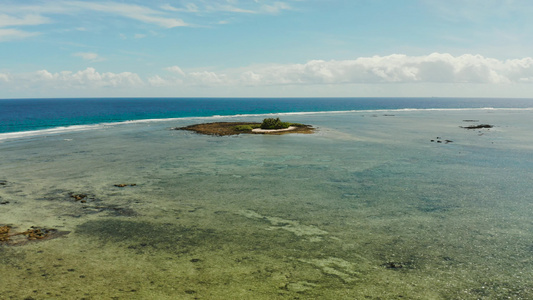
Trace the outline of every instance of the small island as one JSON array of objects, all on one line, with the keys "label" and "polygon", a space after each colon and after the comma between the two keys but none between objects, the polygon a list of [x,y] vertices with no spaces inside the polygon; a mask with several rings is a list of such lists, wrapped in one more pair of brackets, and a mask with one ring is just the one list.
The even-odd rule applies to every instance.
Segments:
[{"label": "small island", "polygon": [[252,122],[221,122],[197,124],[184,127],[177,127],[172,129],[177,130],[184,130],[193,131],[200,134],[223,136],[229,135],[248,134],[273,134],[277,135],[291,133],[299,133],[308,134],[313,133],[315,129],[312,126],[298,123],[283,122],[278,118],[265,118],[262,123]]}]

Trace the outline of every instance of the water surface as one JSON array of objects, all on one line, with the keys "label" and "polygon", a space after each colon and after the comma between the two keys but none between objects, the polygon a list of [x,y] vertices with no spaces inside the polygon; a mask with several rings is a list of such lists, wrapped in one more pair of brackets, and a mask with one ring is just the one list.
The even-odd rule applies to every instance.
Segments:
[{"label": "water surface", "polygon": [[[467,109],[459,110],[401,110],[285,115],[287,121],[311,124],[319,129],[313,135],[244,135],[225,137],[205,136],[169,128],[211,121],[260,121],[263,116],[215,117],[99,126],[89,130],[46,134],[0,142],[0,180],[6,180],[0,191],[0,213],[0,225],[10,224],[16,232],[39,226],[71,232],[64,237],[17,246],[0,246],[0,298],[129,299],[358,299],[533,299],[533,251],[532,194],[533,166],[532,111],[525,109]],[[491,129],[469,130],[459,127],[474,124],[493,124]],[[70,194],[88,194],[85,204],[72,198]],[[136,185],[120,188],[113,185],[122,183]]]}]

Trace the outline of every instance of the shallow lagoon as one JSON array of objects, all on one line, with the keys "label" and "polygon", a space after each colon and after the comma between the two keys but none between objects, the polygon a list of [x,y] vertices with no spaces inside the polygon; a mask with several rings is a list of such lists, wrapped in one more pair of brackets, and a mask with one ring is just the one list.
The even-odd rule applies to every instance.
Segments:
[{"label": "shallow lagoon", "polygon": [[[184,131],[173,131],[171,127],[214,121],[260,121],[263,117],[203,118],[103,126],[90,130],[4,140],[0,144],[0,180],[7,181],[0,188],[0,209],[0,225],[10,224],[16,232],[35,226],[71,231],[65,237],[15,246],[0,245],[0,298],[175,299],[396,299],[533,299],[533,172],[532,110],[492,109],[467,110],[411,110],[289,115],[281,119],[318,126],[318,132],[311,135],[245,135],[225,137],[204,136]],[[475,130],[459,128],[474,124],[493,124],[495,128]],[[71,193],[88,195],[85,204],[70,197]],[[114,184],[137,184],[120,188]]]}]

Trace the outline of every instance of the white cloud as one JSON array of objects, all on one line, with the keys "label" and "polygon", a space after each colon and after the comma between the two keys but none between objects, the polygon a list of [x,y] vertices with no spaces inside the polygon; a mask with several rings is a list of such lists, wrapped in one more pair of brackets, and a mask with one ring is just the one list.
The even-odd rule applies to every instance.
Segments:
[{"label": "white cloud", "polygon": [[142,22],[155,24],[162,27],[169,28],[184,26],[189,26],[189,24],[185,23],[182,19],[170,18],[162,16],[162,12],[147,7],[130,4],[126,4],[114,2],[99,3],[93,2],[67,1],[63,4],[76,8],[90,10],[119,15],[125,17],[140,21]]},{"label": "white cloud", "polygon": [[[190,25],[180,19],[169,17],[165,11],[158,10],[143,6],[118,2],[98,2],[76,1],[46,1],[41,4],[29,5],[21,4],[13,5],[6,5],[2,7],[2,11],[20,15],[24,14],[24,17],[13,17],[5,18],[3,14],[0,19],[0,24],[4,23],[14,25],[37,25],[52,22],[42,15],[48,14],[61,15],[72,15],[78,13],[93,11],[133,19],[145,23],[154,24],[161,27],[170,28]],[[27,15],[30,10],[33,14]]]},{"label": "white cloud", "polygon": [[161,5],[160,8],[164,10],[178,12],[178,11],[182,11],[182,9],[179,9],[174,7],[167,3],[168,4]]},{"label": "white cloud", "polygon": [[185,74],[181,68],[177,66],[173,66],[166,68],[166,70],[171,72],[179,74],[183,76],[185,76]]},{"label": "white cloud", "polygon": [[449,54],[434,53],[426,56],[411,56],[396,54],[385,56],[362,57],[354,60],[334,61],[313,60],[303,64],[276,65],[245,71],[240,76],[242,83],[256,85],[318,84],[377,83],[415,83],[419,82],[432,83],[480,83],[499,84],[523,82],[533,78],[533,58],[526,58],[503,61],[478,55],[467,54],[455,57]]},{"label": "white cloud", "polygon": [[173,87],[183,85],[183,81],[182,79],[174,78],[163,78],[158,75],[154,75],[156,76],[149,77],[148,80],[148,84],[153,87]]},{"label": "white cloud", "polygon": [[237,1],[227,0],[209,1],[197,0],[196,3],[190,2],[184,5],[184,7],[180,8],[167,4],[161,5],[160,8],[167,11],[195,13],[203,13],[207,12],[211,13],[218,12],[226,12],[242,14],[277,14],[284,10],[288,10],[292,9],[290,5],[284,2],[276,1],[257,1],[240,3]]},{"label": "white cloud", "polygon": [[283,2],[274,2],[273,4],[267,5],[262,5],[261,7],[261,11],[264,12],[268,13],[275,14],[279,13],[284,10],[288,10],[292,9],[291,6]]},{"label": "white cloud", "polygon": [[158,75],[156,75],[149,78],[148,77],[148,82],[151,86],[158,87],[169,86],[168,81],[162,78]]},{"label": "white cloud", "polygon": [[22,17],[14,17],[4,14],[0,14],[0,27],[16,26],[20,26],[39,25],[48,23],[52,22],[48,18],[41,16],[42,15],[32,14],[26,15]]},{"label": "white cloud", "polygon": [[97,53],[85,52],[77,52],[79,53],[74,53],[73,56],[80,57],[85,60],[96,62],[103,61],[104,59],[100,57]]},{"label": "white cloud", "polygon": [[9,82],[10,80],[10,76],[7,74],[0,73],[0,83],[1,81],[5,82]]},{"label": "white cloud", "polygon": [[29,79],[36,84],[41,84],[48,88],[62,89],[75,88],[84,88],[88,89],[93,88],[105,88],[110,87],[114,88],[137,87],[144,85],[144,83],[138,75],[130,72],[114,73],[110,72],[100,73],[93,68],[89,68],[77,72],[65,71],[54,73],[52,73],[46,70],[40,70],[31,75]]},{"label": "white cloud", "polygon": [[34,36],[41,34],[37,32],[29,32],[16,29],[1,29],[0,27],[0,42],[22,39]]},{"label": "white cloud", "polygon": [[526,91],[533,90],[533,58],[529,57],[517,59],[500,60],[479,55],[466,54],[458,56],[444,53],[435,53],[424,56],[411,56],[400,54],[384,56],[361,57],[351,60],[314,60],[301,64],[256,65],[235,69],[215,70],[196,70],[191,71],[175,66],[165,67],[166,74],[155,74],[143,80],[139,75],[129,72],[116,73],[108,72],[98,72],[93,68],[73,72],[69,71],[53,72],[42,70],[29,74],[0,74],[0,83],[10,82],[2,85],[10,90],[33,91],[36,95],[40,90],[55,91],[68,91],[72,93],[118,91],[123,91],[128,95],[135,95],[135,91],[141,91],[157,94],[165,91],[172,95],[174,91],[191,91],[199,96],[224,89],[236,93],[247,91],[266,91],[282,97],[284,91],[292,91],[292,95],[311,95],[324,89],[338,96],[349,96],[351,88],[365,89],[383,96],[384,91],[389,91],[388,96],[394,95],[394,91],[398,91],[399,95],[423,95],[461,96],[460,91],[472,93],[469,96],[486,96],[527,95]]},{"label": "white cloud", "polygon": [[237,83],[234,78],[232,78],[225,74],[220,74],[215,72],[207,71],[196,71],[187,73],[178,66],[171,66],[164,69],[179,76],[163,77],[157,76],[151,77],[150,83],[156,85],[164,85],[168,86],[176,84],[191,86],[212,86],[229,85]]},{"label": "white cloud", "polygon": [[214,72],[203,71],[201,72],[194,72],[190,73],[187,75],[190,79],[189,83],[193,84],[194,85],[201,85],[205,86],[218,85],[229,83],[228,79],[229,79],[226,74],[218,74]]},{"label": "white cloud", "polygon": [[[156,6],[148,2],[142,4],[132,4],[121,1],[73,1],[59,0],[57,1],[42,1],[29,3],[21,1],[14,1],[8,4],[2,4],[0,18],[0,28],[4,28],[0,34],[0,42],[30,37],[40,34],[19,30],[13,26],[33,26],[51,23],[55,23],[56,27],[65,24],[64,20],[57,22],[58,17],[73,17],[77,15],[94,13],[99,15],[95,18],[100,20],[106,17],[121,17],[166,28],[198,26],[189,23],[180,18],[176,17],[179,13],[189,13],[198,15],[213,14],[217,20],[221,18],[216,13],[225,13],[221,22],[210,21],[206,24],[228,24],[228,14],[250,14],[277,14],[283,11],[292,9],[290,5],[285,2],[268,0],[262,1],[247,1],[219,0],[210,1],[202,0],[191,0],[180,7],[167,4]],[[76,23],[69,27],[82,31],[86,31],[87,27],[81,27]],[[135,38],[141,38],[138,34]]]},{"label": "white cloud", "polygon": [[[169,87],[176,86],[230,86],[234,87],[285,86],[307,86],[359,84],[462,84],[470,85],[483,84],[496,85],[533,83],[533,58],[529,57],[518,59],[500,60],[479,55],[466,54],[459,56],[453,56],[449,54],[435,53],[425,56],[410,56],[399,54],[384,56],[361,57],[353,60],[332,61],[313,60],[303,64],[296,64],[253,66],[237,69],[229,69],[215,72],[207,70],[188,72],[176,65],[164,69],[172,74],[166,76],[159,74],[149,77],[146,83],[153,87],[164,86]],[[136,87],[144,85],[144,81],[136,74],[128,72],[118,73],[99,73],[93,68],[89,68],[74,73],[67,71],[53,73],[43,70],[36,72],[34,81],[47,82],[58,87],[78,86],[83,87]],[[99,58],[95,53],[79,53],[89,59]]]},{"label": "white cloud", "polygon": [[362,57],[352,60],[335,61],[313,60],[303,64],[294,64],[246,67],[236,70],[226,70],[222,73],[206,71],[187,73],[177,66],[166,68],[166,70],[176,73],[183,77],[182,83],[189,85],[231,85],[254,86],[291,85],[312,85],[377,84],[399,84],[424,83],[447,84],[500,84],[533,82],[533,58],[512,59],[504,61],[479,55],[466,54],[459,56],[453,56],[449,54],[434,53],[426,56],[410,56],[399,54],[384,56]]},{"label": "white cloud", "polygon": [[174,7],[169,4],[165,4],[160,6],[161,9],[169,11],[180,12],[189,12],[194,13],[199,12],[198,6],[196,4],[192,3],[187,3],[184,8],[178,8]]},{"label": "white cloud", "polygon": [[225,74],[220,74],[215,72],[205,71],[196,71],[187,73],[177,66],[172,66],[164,69],[176,75],[163,77],[156,75],[148,78],[148,82],[150,85],[158,87],[163,86],[174,86],[178,85],[183,86],[217,86],[238,84],[234,78],[232,78]]},{"label": "white cloud", "polygon": [[220,11],[227,12],[240,13],[253,14],[257,13],[256,11],[249,9],[245,9],[241,8],[231,5],[218,5],[214,6],[208,6],[205,8],[209,11]]}]

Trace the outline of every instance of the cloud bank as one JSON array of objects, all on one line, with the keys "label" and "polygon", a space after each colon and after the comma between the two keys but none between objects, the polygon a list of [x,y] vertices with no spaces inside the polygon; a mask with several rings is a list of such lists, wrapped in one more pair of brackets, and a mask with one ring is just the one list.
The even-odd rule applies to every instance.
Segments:
[{"label": "cloud bank", "polygon": [[0,88],[24,91],[29,91],[38,95],[40,91],[48,91],[52,90],[59,91],[72,91],[82,93],[87,90],[114,89],[122,89],[134,87],[140,87],[144,85],[143,81],[137,74],[129,72],[116,73],[108,72],[98,72],[93,68],[88,68],[76,72],[68,71],[64,71],[52,73],[46,70],[39,70],[31,73],[17,74],[10,74],[0,73]]},{"label": "cloud bank", "polygon": [[[57,90],[80,89],[127,89],[133,91],[140,88],[156,90],[161,87],[169,88],[178,91],[182,88],[196,88],[199,92],[204,87],[222,87],[245,88],[281,86],[308,86],[383,85],[422,84],[452,84],[475,85],[486,84],[494,86],[512,84],[533,85],[533,58],[529,57],[518,59],[499,60],[478,55],[467,54],[458,56],[442,53],[434,53],[426,56],[411,56],[400,54],[384,56],[361,57],[353,60],[314,60],[301,64],[254,66],[219,71],[201,70],[189,71],[178,66],[171,66],[161,70],[161,74],[156,74],[143,79],[138,74],[126,71],[121,73],[99,72],[92,68],[75,72],[67,71],[53,73],[46,70],[41,70],[27,74],[16,74],[0,73],[0,87],[8,88],[20,86],[32,89],[38,87]],[[89,59],[97,57],[90,53],[83,53],[79,55]]]},{"label": "cloud bank", "polygon": [[[401,54],[395,54],[387,56],[362,57],[352,60],[335,61],[313,60],[303,64],[274,65],[259,67],[252,67],[236,70],[228,70],[221,72],[193,72],[187,73],[177,66],[167,68],[167,70],[179,70],[180,78],[183,82],[194,85],[218,85],[222,84],[256,86],[261,85],[284,85],[359,84],[408,83],[475,83],[498,84],[533,82],[533,58],[529,57],[518,59],[501,60],[475,55],[467,54],[455,57],[449,54],[434,53],[426,56],[409,56]],[[174,80],[170,77],[169,84]]]}]

